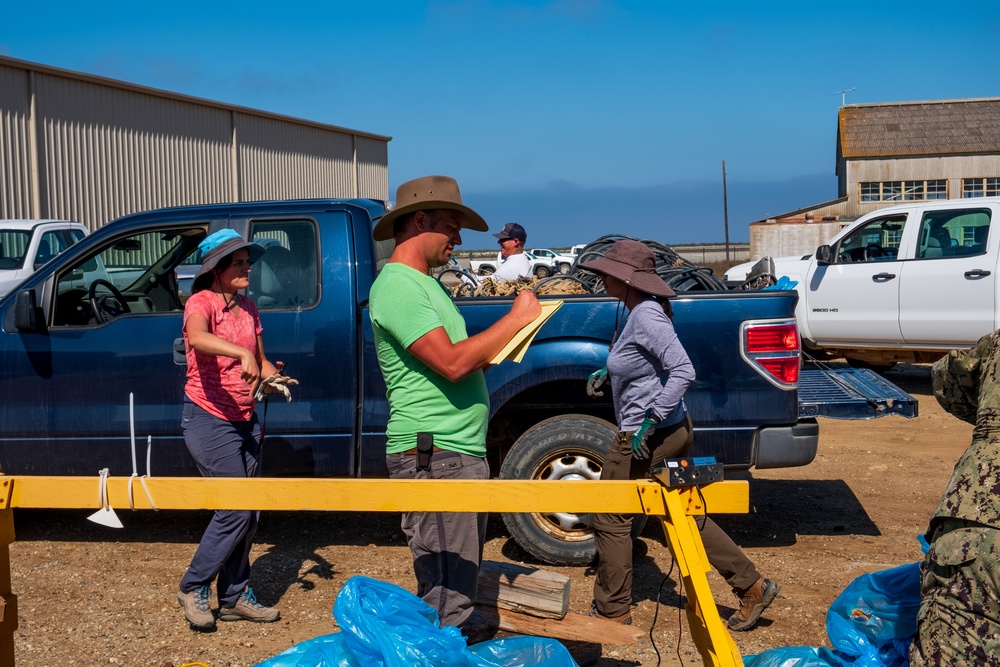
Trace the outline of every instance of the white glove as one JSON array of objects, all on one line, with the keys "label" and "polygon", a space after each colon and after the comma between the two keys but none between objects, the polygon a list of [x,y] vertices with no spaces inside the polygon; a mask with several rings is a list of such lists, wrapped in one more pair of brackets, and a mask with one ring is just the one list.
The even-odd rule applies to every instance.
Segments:
[{"label": "white glove", "polygon": [[255,400],[260,401],[272,393],[280,393],[284,395],[287,402],[291,402],[292,398],[288,387],[294,385],[299,385],[298,381],[290,377],[276,373],[260,381],[255,393]]}]

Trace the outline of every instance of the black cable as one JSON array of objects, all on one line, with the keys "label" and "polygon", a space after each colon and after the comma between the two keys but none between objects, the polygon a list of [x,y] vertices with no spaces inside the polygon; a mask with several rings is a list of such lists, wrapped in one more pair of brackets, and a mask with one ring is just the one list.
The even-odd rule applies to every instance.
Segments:
[{"label": "black cable", "polygon": [[639,239],[624,235],[611,234],[599,238],[583,248],[568,275],[573,276],[595,293],[605,292],[600,276],[580,268],[581,264],[604,257],[617,240],[633,240],[644,244],[652,251],[655,261],[655,268],[657,275],[676,291],[728,291],[729,287],[722,279],[714,275],[711,268],[698,266],[683,258],[671,247],[655,241]]},{"label": "black cable", "polygon": [[[663,578],[658,589],[656,600],[656,605],[654,609],[654,615],[649,630],[649,636],[650,642],[657,656],[657,667],[661,664],[662,659],[653,636],[653,631],[657,620],[663,587],[673,571],[676,561],[672,556],[671,559],[671,565],[668,571]],[[678,633],[678,642],[680,637]]]}]

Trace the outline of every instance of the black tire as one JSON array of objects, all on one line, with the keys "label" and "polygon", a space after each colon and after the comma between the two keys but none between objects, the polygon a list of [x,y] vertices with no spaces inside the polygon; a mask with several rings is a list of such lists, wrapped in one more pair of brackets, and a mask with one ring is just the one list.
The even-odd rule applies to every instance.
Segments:
[{"label": "black tire", "polygon": [[478,274],[481,276],[488,276],[492,275],[495,271],[494,267],[488,266],[484,266],[479,269]]},{"label": "black tire", "polygon": [[536,266],[534,273],[537,278],[542,279],[550,276],[551,272],[549,268],[545,266]]},{"label": "black tire", "polygon": [[571,264],[567,263],[560,263],[558,266],[558,274],[565,275],[569,273],[571,268]]},{"label": "black tire", "polygon": [[[516,441],[503,462],[498,476],[502,479],[537,480],[546,479],[599,479],[604,458],[617,433],[617,428],[607,421],[587,415],[574,414],[549,418],[531,427]],[[555,565],[583,565],[591,563],[596,552],[590,523],[591,515],[524,513],[503,513],[503,520],[512,537],[527,552],[544,563]],[[642,530],[640,524],[632,531]]]}]

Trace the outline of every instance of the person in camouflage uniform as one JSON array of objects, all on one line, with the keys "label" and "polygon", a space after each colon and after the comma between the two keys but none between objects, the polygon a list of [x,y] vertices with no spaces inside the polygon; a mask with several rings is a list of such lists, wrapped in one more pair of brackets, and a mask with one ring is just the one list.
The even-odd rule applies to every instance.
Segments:
[{"label": "person in camouflage uniform", "polygon": [[934,393],[941,406],[953,415],[974,425],[972,443],[958,461],[945,492],[931,519],[927,534],[930,547],[921,566],[921,603],[917,617],[918,631],[910,652],[910,664],[915,667],[925,665],[995,665],[1000,658],[1000,334],[999,330],[984,336],[972,350],[954,350],[934,364],[932,372]]}]

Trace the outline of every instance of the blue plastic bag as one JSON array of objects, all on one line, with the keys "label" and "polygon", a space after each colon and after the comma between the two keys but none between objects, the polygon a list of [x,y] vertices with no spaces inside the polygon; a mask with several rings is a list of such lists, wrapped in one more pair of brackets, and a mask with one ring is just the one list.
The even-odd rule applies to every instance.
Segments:
[{"label": "blue plastic bag", "polygon": [[797,286],[798,282],[792,280],[786,276],[781,276],[774,285],[762,288],[762,290],[789,290],[793,289]]},{"label": "blue plastic bag", "polygon": [[484,642],[468,647],[458,628],[450,626],[441,628],[436,610],[414,595],[396,585],[356,575],[345,582],[335,602],[334,615],[342,631],[303,642],[262,663],[257,667],[493,667],[518,667],[522,665],[541,667],[578,667],[567,649],[556,640],[533,637],[514,637]]},{"label": "blue plastic bag", "polygon": [[804,647],[789,647],[773,649],[755,656],[745,656],[744,667],[907,667],[909,646],[916,631],[916,617],[920,602],[920,583],[919,564],[912,563],[888,570],[862,575],[849,584],[831,605],[827,613],[826,628],[833,649]]}]

